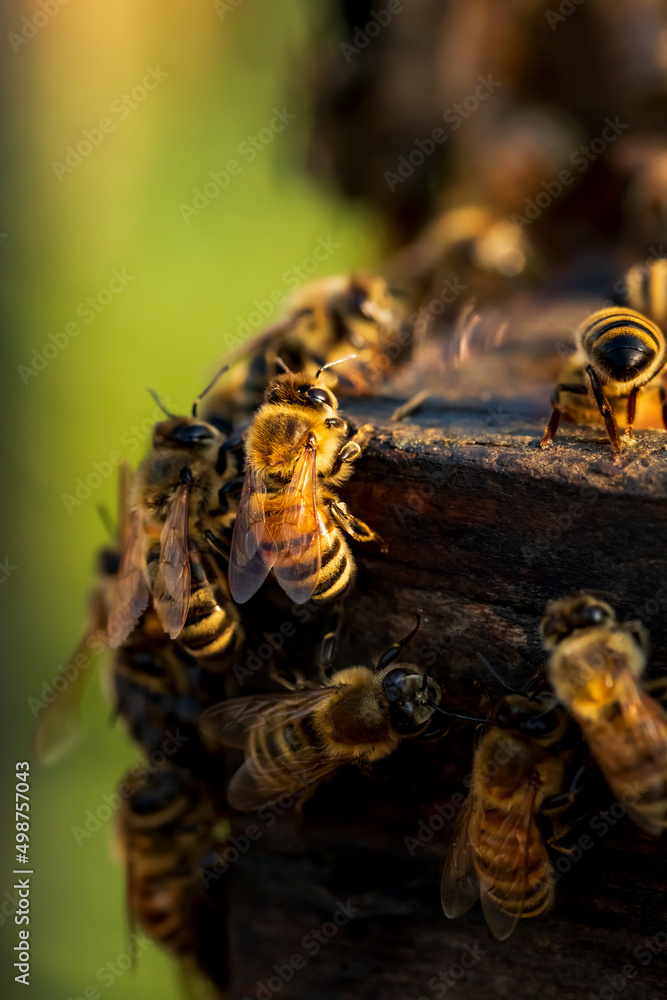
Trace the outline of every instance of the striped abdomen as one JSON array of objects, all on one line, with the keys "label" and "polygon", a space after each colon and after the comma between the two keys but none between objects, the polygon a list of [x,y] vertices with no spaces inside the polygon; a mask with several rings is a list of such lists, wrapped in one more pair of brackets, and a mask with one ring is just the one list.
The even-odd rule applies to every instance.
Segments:
[{"label": "striped abdomen", "polygon": [[320,514],[324,529],[320,537],[321,559],[319,578],[311,599],[317,602],[331,601],[342,595],[353,579],[355,572],[355,564],[348,545],[341,530],[326,509],[321,509]]},{"label": "striped abdomen", "polygon": [[624,304],[648,317],[663,328],[667,319],[667,258],[658,258],[645,265],[636,265],[629,269],[625,277]]},{"label": "striped abdomen", "polygon": [[[509,813],[496,808],[485,808],[475,848],[475,865],[481,880],[487,885],[489,894],[505,912],[513,916],[533,917],[547,910],[553,902],[554,892],[551,863],[539,829],[534,819],[522,817],[511,823]],[[512,824],[513,836],[508,838],[506,832],[508,821]]]},{"label": "striped abdomen", "polygon": [[649,699],[644,709],[652,718],[638,719],[632,728],[620,710],[611,720],[581,721],[584,733],[594,755],[614,795],[637,825],[649,833],[657,835],[667,826],[667,727],[663,710]]},{"label": "striped abdomen", "polygon": [[664,362],[665,350],[665,338],[659,327],[648,318],[632,310],[619,307],[611,307],[595,312],[584,321],[578,332],[580,345],[604,383],[619,383],[628,389],[638,385],[642,385],[655,375]]},{"label": "striped abdomen", "polygon": [[127,897],[130,914],[148,936],[175,952],[191,951],[196,947],[192,926],[193,895],[198,883],[197,872],[200,859],[209,852],[215,843],[213,830],[216,818],[215,810],[204,786],[183,771],[162,768],[140,778],[127,777],[121,787],[134,786],[131,795],[125,798],[119,816],[119,836],[127,867]]},{"label": "striped abdomen", "polygon": [[[220,657],[233,653],[240,638],[240,625],[234,608],[224,589],[217,569],[208,555],[190,547],[191,584],[189,604],[185,624],[177,639],[180,645],[193,657]],[[149,548],[146,554],[146,568],[149,586],[152,590],[155,584],[160,561],[160,543],[157,539]]]}]

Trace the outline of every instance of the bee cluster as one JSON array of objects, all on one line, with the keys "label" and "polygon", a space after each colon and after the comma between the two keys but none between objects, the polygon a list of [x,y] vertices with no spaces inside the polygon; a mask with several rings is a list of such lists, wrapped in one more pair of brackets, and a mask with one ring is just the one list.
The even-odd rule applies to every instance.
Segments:
[{"label": "bee cluster", "polygon": [[[479,901],[494,937],[507,939],[522,918],[536,917],[553,904],[555,881],[550,849],[567,851],[568,822],[593,769],[599,768],[615,798],[643,831],[657,836],[667,824],[667,716],[660,702],[664,687],[643,683],[648,641],[639,621],[619,622],[609,603],[587,594],[553,600],[545,610],[540,630],[549,668],[525,690],[510,689],[474,717],[463,713],[437,680],[411,662],[408,647],[422,623],[416,608],[417,625],[372,663],[340,662],[346,603],[355,592],[355,546],[370,545],[381,559],[386,545],[338,496],[372,434],[371,425],[352,430],[339,411],[338,395],[371,395],[410,355],[416,339],[385,280],[363,274],[312,282],[296,293],[284,319],[237,352],[184,417],[168,413],[154,428],[150,452],[135,472],[122,468],[117,543],[102,552],[86,638],[101,632],[114,652],[112,673],[115,707],[135,742],[147,755],[163,753],[166,736],[173,738],[166,764],[141,777],[129,776],[122,784],[118,833],[126,865],[130,920],[224,989],[225,879],[201,879],[224,849],[233,810],[257,810],[285,795],[302,807],[322,783],[348,764],[371,770],[408,739],[430,745],[446,740],[450,726],[475,723],[478,731],[467,801],[458,819],[442,877],[442,906],[447,917],[458,917]],[[667,397],[661,374],[666,356],[667,262],[659,258],[647,272],[629,271],[622,303],[589,315],[577,333],[577,348],[557,386],[542,446],[551,445],[562,418],[605,427],[615,457],[631,444],[634,426],[667,426]],[[306,648],[313,669],[306,678],[290,659],[290,638],[303,649],[305,632],[288,635],[260,664],[253,695],[230,697],[239,678],[235,666],[258,634],[258,591],[314,612]],[[36,741],[42,759],[54,759],[71,743],[78,718],[68,686],[45,714]],[[244,761],[227,784],[227,751],[243,751]]]}]

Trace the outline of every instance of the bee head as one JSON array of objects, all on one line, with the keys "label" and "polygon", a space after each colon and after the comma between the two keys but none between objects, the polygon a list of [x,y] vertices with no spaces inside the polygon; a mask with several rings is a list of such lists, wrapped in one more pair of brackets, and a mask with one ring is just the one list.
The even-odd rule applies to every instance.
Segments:
[{"label": "bee head", "polygon": [[205,450],[215,443],[222,443],[222,434],[210,424],[192,417],[172,417],[156,424],[153,429],[153,447],[158,448],[176,446],[190,451]]},{"label": "bee head", "polygon": [[284,373],[271,380],[265,394],[265,403],[270,404],[289,404],[312,407],[318,410],[338,410],[338,404],[334,394],[324,385],[315,378],[302,373]]},{"label": "bee head", "polygon": [[555,699],[544,700],[532,699],[517,695],[511,695],[504,698],[498,705],[494,719],[495,724],[500,728],[516,730],[532,739],[537,740],[543,739],[557,730],[561,724],[561,717],[555,709]]},{"label": "bee head", "polygon": [[398,664],[387,672],[382,679],[383,693],[389,704],[393,729],[402,734],[414,733],[422,729],[434,713],[434,707],[440,701],[441,693],[439,685],[429,676],[421,673],[412,664]]},{"label": "bee head", "polygon": [[616,621],[615,612],[609,604],[590,595],[580,595],[576,597],[563,599],[552,602],[548,605],[540,627],[543,643],[547,649],[553,649],[564,639],[576,631],[613,625]]}]

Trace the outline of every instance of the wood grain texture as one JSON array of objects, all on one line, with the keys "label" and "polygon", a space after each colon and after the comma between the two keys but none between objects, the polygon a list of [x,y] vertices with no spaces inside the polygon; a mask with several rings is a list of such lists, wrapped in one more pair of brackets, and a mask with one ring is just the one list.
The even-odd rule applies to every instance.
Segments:
[{"label": "wood grain texture", "polygon": [[[523,923],[508,942],[496,942],[486,929],[479,906],[455,922],[443,917],[438,885],[453,824],[442,819],[458,812],[451,804],[470,768],[474,727],[457,723],[444,738],[407,744],[370,773],[347,768],[303,806],[300,814],[289,808],[280,816],[239,815],[234,824],[237,838],[253,825],[260,834],[229,868],[231,998],[310,1000],[429,1000],[436,997],[577,1000],[620,995],[635,1000],[664,1000],[667,961],[665,845],[640,833],[626,820],[595,813],[611,801],[600,783],[570,836],[588,835],[591,845],[576,862],[555,854],[562,868],[551,913]],[[666,673],[667,623],[667,434],[645,431],[619,464],[612,461],[601,431],[564,428],[556,448],[544,453],[537,448],[548,407],[548,392],[528,405],[488,402],[454,409],[436,401],[403,425],[389,422],[395,399],[356,401],[345,409],[357,426],[372,421],[375,431],[351,481],[341,492],[350,509],[380,533],[390,546],[385,557],[373,546],[355,546],[359,569],[355,592],[347,602],[336,667],[368,662],[413,626],[416,609],[424,611],[424,626],[408,657],[434,675],[460,710],[475,712],[484,693],[501,694],[478,660],[480,652],[514,685],[521,687],[545,664],[537,629],[546,601],[581,590],[603,591],[622,617],[640,617],[652,635],[651,674]],[[269,688],[267,638],[290,624],[276,660],[313,677],[313,656],[327,613],[295,608],[270,586],[242,610],[250,639],[230,694]],[[339,902],[353,907],[353,915],[339,928],[331,922]],[[333,934],[316,948],[313,931]],[[657,936],[658,951],[650,953],[642,943]],[[291,956],[300,967],[286,980]]]}]

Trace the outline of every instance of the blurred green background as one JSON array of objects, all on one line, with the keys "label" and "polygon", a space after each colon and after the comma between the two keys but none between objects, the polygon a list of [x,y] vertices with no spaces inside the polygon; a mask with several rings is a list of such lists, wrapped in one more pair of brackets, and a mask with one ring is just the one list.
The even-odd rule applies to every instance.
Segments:
[{"label": "blurred green background", "polygon": [[[149,439],[134,432],[155,408],[144,387],[154,385],[177,411],[185,409],[224,355],[226,337],[275,289],[287,291],[284,273],[310,255],[319,237],[338,244],[317,275],[375,263],[378,251],[371,222],[323,195],[306,177],[301,166],[308,125],[306,68],[314,11],[305,0],[180,3],[142,0],[72,0],[61,8],[55,0],[6,7],[4,14],[4,206],[0,241],[6,323],[2,390],[5,512],[0,560],[13,567],[1,585],[4,634],[5,722],[2,728],[5,800],[10,819],[3,826],[1,894],[12,886],[14,761],[32,761],[31,997],[53,1000],[80,997],[89,986],[125,999],[180,996],[171,960],[153,946],[139,960],[137,968],[105,986],[96,972],[126,951],[129,935],[124,909],[122,868],[114,857],[112,818],[78,847],[73,834],[139,756],[119,726],[113,726],[101,684],[92,683],[86,702],[88,737],[67,759],[49,770],[38,766],[29,750],[35,720],[28,704],[67,662],[82,632],[95,550],[106,538],[96,505],[115,506],[115,475],[105,475],[111,453],[121,451],[136,465]],[[181,209],[232,158],[243,167],[227,187],[186,224]],[[5,914],[0,929],[6,968],[1,989],[4,996],[23,996],[11,969],[18,928]],[[243,140],[268,127],[277,106],[298,117],[250,159]],[[114,129],[92,133],[98,144],[67,172],[58,165],[105,118]],[[73,321],[81,331],[42,362],[35,356]],[[63,499],[96,470],[102,482],[77,506]],[[115,270],[133,277],[117,295],[104,293]],[[148,66],[167,75],[141,97]],[[79,304],[96,297],[99,313]]]}]

